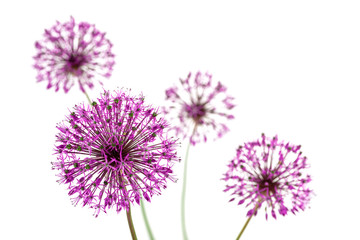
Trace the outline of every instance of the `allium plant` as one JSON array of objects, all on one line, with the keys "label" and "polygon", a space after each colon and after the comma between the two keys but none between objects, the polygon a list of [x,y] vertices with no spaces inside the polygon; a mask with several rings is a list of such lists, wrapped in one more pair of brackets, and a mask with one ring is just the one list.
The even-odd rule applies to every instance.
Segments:
[{"label": "allium plant", "polygon": [[208,138],[208,135],[215,135],[215,138],[221,138],[228,130],[228,128],[223,121],[227,119],[234,119],[233,115],[228,113],[235,105],[232,103],[234,98],[228,95],[227,95],[225,86],[218,81],[215,85],[212,80],[212,74],[197,72],[194,77],[190,72],[185,79],[180,79],[181,87],[172,87],[166,90],[166,99],[171,101],[171,105],[164,108],[164,113],[176,115],[172,118],[178,123],[175,123],[173,128],[175,129],[177,135],[186,138],[188,137],[193,145],[202,141],[206,142]]},{"label": "allium plant", "polygon": [[263,134],[260,140],[246,143],[237,149],[235,158],[230,162],[228,170],[223,179],[228,182],[224,191],[231,191],[233,196],[229,201],[239,200],[238,205],[247,203],[246,207],[250,206],[250,210],[247,212],[248,220],[238,237],[239,239],[246,226],[252,216],[257,214],[258,209],[265,205],[265,216],[268,220],[268,207],[270,210],[272,217],[276,219],[276,212],[284,216],[290,211],[294,214],[300,210],[304,210],[310,200],[310,196],[312,192],[307,186],[311,179],[310,175],[304,173],[305,169],[309,167],[306,156],[304,156],[300,150],[301,146],[292,144],[288,142],[279,141],[277,136],[270,138]]},{"label": "allium plant", "polygon": [[98,216],[100,212],[114,207],[118,213],[123,209],[127,211],[129,219],[130,209],[130,204],[135,202],[140,205],[140,199],[145,198],[149,203],[152,196],[161,193],[161,189],[165,189],[167,180],[175,181],[172,172],[173,163],[179,160],[176,151],[178,144],[177,139],[169,138],[166,134],[170,124],[160,116],[157,109],[144,104],[144,98],[131,96],[128,91],[120,90],[111,94],[107,91],[91,105],[86,104],[76,105],[66,118],[67,120],[57,125],[59,132],[56,136],[55,153],[58,159],[52,163],[53,169],[58,171],[59,183],[66,184],[75,205],[80,204],[95,209],[94,216]]},{"label": "allium plant", "polygon": [[113,69],[114,61],[114,55],[111,51],[112,43],[105,37],[105,33],[101,32],[92,24],[85,22],[76,23],[72,16],[69,21],[64,23],[57,22],[49,29],[45,29],[43,39],[35,42],[35,46],[37,53],[34,57],[35,61],[34,68],[38,71],[37,78],[37,82],[48,81],[47,88],[55,87],[56,92],[62,87],[67,94],[76,81],[79,84],[81,91],[85,93],[85,85],[93,89],[93,80],[97,79],[101,85],[102,78],[110,78]]},{"label": "allium plant", "polygon": [[181,217],[183,240],[188,239],[185,223],[185,202],[187,175],[187,162],[190,144],[195,145],[198,143],[207,141],[209,135],[213,135],[214,139],[222,137],[229,129],[222,120],[232,119],[235,117],[227,112],[235,106],[232,102],[234,98],[226,94],[226,87],[219,82],[213,85],[212,78],[212,74],[197,72],[193,78],[190,72],[185,80],[180,78],[181,88],[176,87],[172,87],[166,90],[166,99],[172,103],[168,106],[163,108],[163,113],[168,114],[174,123],[173,128],[178,136],[189,139],[189,144],[186,151],[184,166],[183,184],[181,204]]}]

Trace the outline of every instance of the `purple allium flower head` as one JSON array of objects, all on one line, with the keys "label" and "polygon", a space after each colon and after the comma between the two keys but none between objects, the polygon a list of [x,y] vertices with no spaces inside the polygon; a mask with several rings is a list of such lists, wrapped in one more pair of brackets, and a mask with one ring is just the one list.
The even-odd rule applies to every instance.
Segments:
[{"label": "purple allium flower head", "polygon": [[37,53],[34,57],[35,61],[34,68],[38,70],[37,78],[37,82],[48,81],[47,89],[55,85],[55,92],[62,86],[66,94],[74,84],[75,80],[79,83],[80,89],[85,92],[84,86],[93,87],[93,79],[96,78],[102,85],[101,78],[109,78],[112,72],[114,63],[114,54],[111,52],[112,44],[109,40],[105,38],[105,33],[101,32],[95,28],[95,25],[84,22],[77,24],[72,16],[70,21],[63,23],[57,22],[53,27],[45,30],[43,40],[34,42]]},{"label": "purple allium flower head", "polygon": [[169,106],[163,108],[164,114],[175,113],[176,115],[173,120],[179,121],[173,128],[178,136],[185,138],[189,137],[192,144],[194,145],[202,141],[206,142],[209,134],[215,134],[215,138],[220,138],[228,131],[228,127],[221,121],[224,119],[233,119],[234,116],[226,112],[235,106],[232,102],[234,98],[227,95],[226,92],[226,87],[219,82],[213,86],[212,75],[205,73],[197,72],[193,78],[191,73],[189,73],[186,79],[180,79],[181,86],[181,90],[177,87],[173,87],[166,90],[166,100],[170,100],[172,104]]},{"label": "purple allium flower head", "polygon": [[238,205],[248,202],[246,206],[252,206],[246,215],[250,216],[257,213],[257,209],[264,203],[265,205],[266,219],[268,218],[267,207],[271,208],[271,215],[276,219],[276,211],[285,216],[289,209],[294,215],[299,209],[304,210],[310,199],[312,192],[307,186],[311,179],[310,175],[304,175],[303,170],[308,168],[307,159],[300,150],[301,146],[279,141],[277,136],[271,138],[267,137],[263,134],[261,139],[253,142],[249,142],[238,148],[236,156],[228,165],[229,169],[222,180],[229,181],[224,191],[232,191],[233,198],[229,201],[233,201],[236,198],[240,199]]},{"label": "purple allium flower head", "polygon": [[53,169],[59,171],[60,182],[68,185],[70,195],[75,196],[73,200],[75,205],[81,202],[83,206],[87,205],[95,209],[95,217],[99,214],[100,210],[105,211],[114,206],[119,213],[122,208],[127,209],[134,201],[139,204],[140,198],[144,197],[148,202],[154,194],[160,194],[162,188],[166,188],[166,180],[175,181],[171,169],[175,161],[179,161],[176,151],[178,144],[177,139],[169,138],[166,131],[170,124],[158,115],[158,110],[150,106],[144,104],[144,98],[131,96],[129,92],[121,90],[112,95],[108,92],[92,103],[92,106],[84,104],[76,106],[66,118],[66,120],[58,125],[57,143],[55,148],[57,159],[53,164]]}]

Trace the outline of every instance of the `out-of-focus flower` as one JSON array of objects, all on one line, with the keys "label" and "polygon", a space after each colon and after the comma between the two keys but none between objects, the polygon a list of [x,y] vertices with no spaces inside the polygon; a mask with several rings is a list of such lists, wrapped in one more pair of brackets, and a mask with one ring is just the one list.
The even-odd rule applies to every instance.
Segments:
[{"label": "out-of-focus flower", "polygon": [[111,52],[112,44],[109,40],[105,38],[105,33],[101,32],[95,28],[95,25],[84,22],[77,24],[72,16],[69,21],[64,23],[57,22],[53,27],[45,30],[43,40],[34,42],[37,53],[34,57],[35,61],[34,68],[38,71],[37,78],[37,82],[48,81],[47,89],[55,85],[55,92],[62,86],[66,94],[77,80],[79,84],[81,91],[85,92],[84,86],[93,87],[93,79],[97,79],[101,85],[101,79],[110,77],[113,69],[114,61],[114,54]]},{"label": "out-of-focus flower", "polygon": [[300,209],[304,210],[310,199],[312,192],[307,186],[311,179],[310,175],[304,175],[303,170],[308,168],[307,159],[300,150],[301,146],[279,141],[277,136],[269,138],[263,134],[261,139],[253,142],[249,142],[238,148],[236,156],[228,166],[229,168],[223,180],[228,182],[224,191],[231,191],[233,196],[230,201],[239,199],[238,205],[248,202],[246,206],[251,206],[251,209],[247,212],[247,216],[256,215],[258,209],[265,203],[266,220],[268,217],[267,208],[271,208],[271,214],[276,220],[276,210],[281,215],[285,216],[289,210],[294,214]]},{"label": "out-of-focus flower", "polygon": [[235,106],[232,102],[234,99],[226,94],[226,87],[219,82],[215,85],[212,84],[212,75],[205,73],[197,72],[193,79],[191,73],[189,73],[186,79],[180,79],[181,86],[181,90],[177,87],[173,87],[166,90],[166,100],[171,100],[171,106],[164,107],[163,111],[167,114],[175,114],[170,118],[175,121],[174,126],[177,135],[185,138],[189,137],[192,144],[194,145],[202,141],[206,142],[209,135],[215,135],[215,138],[220,138],[228,131],[228,127],[222,122],[225,119],[232,119],[235,117],[227,112]]},{"label": "out-of-focus flower", "polygon": [[55,150],[58,159],[53,163],[53,169],[60,171],[58,175],[60,183],[67,184],[70,190],[68,195],[73,195],[74,205],[82,201],[83,206],[87,205],[95,209],[95,217],[99,214],[100,210],[104,211],[114,206],[119,213],[122,208],[129,209],[129,204],[134,202],[139,203],[143,196],[148,202],[154,194],[160,194],[162,188],[166,188],[167,180],[175,181],[171,169],[175,161],[180,161],[175,150],[178,145],[177,140],[167,137],[167,129],[169,125],[162,117],[158,116],[158,110],[145,104],[142,96],[137,97],[131,96],[129,92],[121,90],[112,95],[106,91],[102,97],[93,102],[91,106],[83,104],[75,107],[66,118],[66,121],[59,124]]}]

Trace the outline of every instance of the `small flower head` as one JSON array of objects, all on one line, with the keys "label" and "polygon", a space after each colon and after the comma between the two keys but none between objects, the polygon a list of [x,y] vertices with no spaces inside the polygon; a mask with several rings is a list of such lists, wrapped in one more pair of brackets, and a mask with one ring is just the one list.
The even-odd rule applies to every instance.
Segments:
[{"label": "small flower head", "polygon": [[145,105],[143,97],[135,97],[124,91],[119,91],[112,95],[108,92],[88,106],[83,105],[74,107],[64,122],[58,125],[57,143],[55,148],[57,159],[53,164],[53,169],[58,170],[59,182],[68,185],[70,195],[74,196],[73,200],[75,205],[81,202],[83,206],[87,205],[95,209],[95,217],[99,214],[100,210],[104,211],[114,206],[118,212],[123,208],[127,209],[130,203],[138,203],[143,196],[148,202],[154,194],[160,194],[162,188],[166,188],[167,179],[175,181],[171,169],[175,161],[179,161],[176,152],[177,140],[167,137],[166,130],[170,125],[158,115],[158,111],[153,107]]},{"label": "small flower head", "polygon": [[172,119],[179,121],[174,128],[176,134],[181,136],[184,138],[189,137],[192,144],[194,145],[202,141],[206,142],[209,134],[215,134],[215,138],[219,138],[223,136],[224,133],[228,131],[228,127],[222,122],[225,119],[233,119],[234,116],[226,112],[235,106],[232,102],[234,99],[226,94],[226,87],[219,82],[214,86],[212,80],[212,75],[205,73],[198,72],[193,78],[191,73],[189,73],[186,79],[180,79],[181,87],[181,91],[177,87],[173,87],[166,90],[166,100],[171,100],[171,106],[163,108],[165,113],[174,113],[177,115]]},{"label": "small flower head", "polygon": [[[93,87],[93,79],[100,79],[103,77],[107,78],[111,76],[114,63],[114,54],[111,52],[112,44],[109,40],[105,38],[105,33],[101,32],[95,28],[95,25],[84,22],[76,23],[72,16],[69,21],[64,23],[57,22],[53,27],[44,31],[44,38],[40,41],[35,42],[35,46],[37,53],[34,57],[35,61],[34,68],[38,71],[37,78],[37,82],[48,81],[47,89],[55,85],[55,92],[62,86],[66,94],[74,84],[74,82],[78,82],[81,90],[85,92],[84,86]],[[99,81],[100,85],[103,82]]]},{"label": "small flower head", "polygon": [[254,215],[263,203],[265,205],[266,219],[268,218],[267,208],[271,209],[271,214],[276,220],[276,211],[281,215],[285,216],[289,209],[294,215],[299,209],[304,210],[310,199],[312,192],[306,185],[312,180],[310,176],[303,173],[304,169],[308,168],[307,159],[300,150],[301,146],[279,141],[277,136],[269,138],[263,134],[261,139],[253,142],[249,142],[238,148],[236,156],[228,165],[229,169],[225,175],[224,180],[228,182],[224,191],[232,191],[233,198],[229,201],[234,201],[237,197],[239,200],[238,205],[248,202],[246,206],[252,206],[247,215],[249,216]]}]

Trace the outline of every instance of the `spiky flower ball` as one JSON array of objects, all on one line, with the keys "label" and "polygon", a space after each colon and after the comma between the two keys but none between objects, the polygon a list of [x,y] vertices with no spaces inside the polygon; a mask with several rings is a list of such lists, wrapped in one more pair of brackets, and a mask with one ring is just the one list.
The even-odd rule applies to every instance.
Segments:
[{"label": "spiky flower ball", "polygon": [[69,21],[64,23],[57,22],[53,27],[45,30],[43,40],[35,42],[37,53],[34,57],[35,61],[34,68],[38,71],[37,78],[37,82],[48,81],[47,87],[48,89],[55,85],[55,92],[62,86],[65,92],[68,92],[75,82],[78,82],[81,90],[85,92],[84,86],[93,87],[93,79],[97,79],[101,85],[102,78],[109,78],[112,72],[114,63],[114,54],[111,52],[112,44],[109,40],[105,38],[105,33],[101,32],[95,28],[95,25],[84,22],[76,23],[72,16]]},{"label": "spiky flower ball", "polygon": [[176,151],[178,144],[176,139],[168,138],[166,132],[170,125],[163,118],[158,115],[158,110],[150,106],[144,104],[144,98],[131,96],[129,92],[121,90],[111,95],[108,91],[90,106],[85,104],[74,107],[64,122],[59,124],[55,150],[58,159],[52,163],[54,169],[59,171],[59,182],[68,185],[70,195],[74,196],[73,200],[75,205],[81,202],[83,206],[87,205],[95,209],[95,217],[100,211],[115,207],[118,213],[123,208],[127,209],[134,201],[139,204],[140,198],[144,197],[149,202],[153,194],[160,194],[162,188],[166,188],[167,180],[175,181],[171,169],[175,161],[179,161]]},{"label": "spiky flower ball", "polygon": [[173,114],[172,120],[177,121],[173,128],[175,129],[177,135],[185,138],[189,137],[192,144],[194,145],[202,141],[206,142],[209,135],[215,135],[214,139],[222,137],[224,133],[228,131],[228,127],[222,121],[226,119],[232,119],[235,117],[227,112],[235,106],[232,102],[234,98],[227,95],[226,92],[226,87],[219,82],[213,86],[212,75],[205,73],[197,72],[193,78],[190,72],[185,80],[181,79],[180,80],[182,90],[177,87],[173,87],[166,90],[166,100],[171,100],[171,105],[163,108],[166,114]]},{"label": "spiky flower ball", "polygon": [[267,208],[270,207],[272,216],[276,219],[276,210],[281,215],[285,216],[289,210],[294,214],[300,209],[304,210],[310,199],[312,192],[307,186],[311,179],[310,175],[306,175],[302,172],[309,167],[307,159],[300,150],[301,146],[279,141],[277,136],[271,138],[267,137],[263,134],[260,140],[246,143],[238,148],[236,156],[228,166],[229,168],[223,180],[228,182],[224,191],[231,191],[233,196],[230,201],[239,199],[238,205],[248,202],[246,206],[251,206],[247,214],[249,216],[256,215],[257,210],[264,204],[265,205],[266,219],[268,218]]}]

